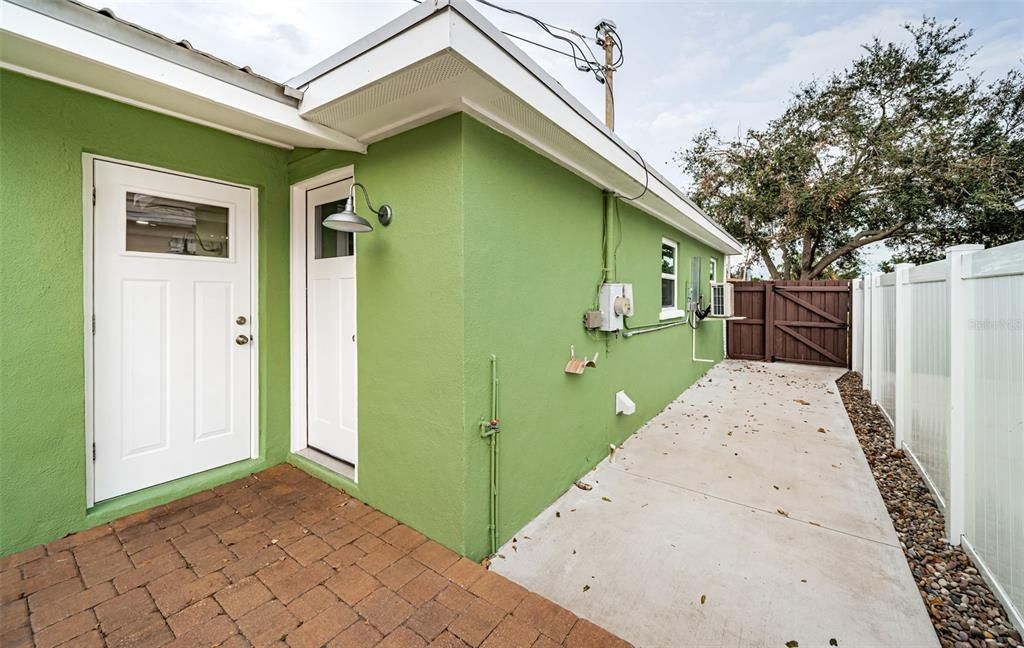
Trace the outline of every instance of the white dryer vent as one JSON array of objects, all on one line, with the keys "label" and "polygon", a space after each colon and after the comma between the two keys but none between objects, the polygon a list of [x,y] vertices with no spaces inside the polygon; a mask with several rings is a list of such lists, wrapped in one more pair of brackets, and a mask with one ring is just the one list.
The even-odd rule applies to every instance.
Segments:
[{"label": "white dryer vent", "polygon": [[618,391],[615,395],[615,399],[616,415],[631,415],[635,413],[636,409],[636,404],[628,396],[624,391]]}]

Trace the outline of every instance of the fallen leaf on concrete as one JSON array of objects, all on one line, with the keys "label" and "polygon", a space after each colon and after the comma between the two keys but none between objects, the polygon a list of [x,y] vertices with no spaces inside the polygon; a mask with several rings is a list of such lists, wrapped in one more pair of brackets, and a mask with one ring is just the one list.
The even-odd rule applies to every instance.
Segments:
[{"label": "fallen leaf on concrete", "polygon": [[830,638],[829,643],[829,645],[834,647],[838,647],[838,641],[834,638]]},{"label": "fallen leaf on concrete", "polygon": [[580,489],[585,491],[589,491],[593,488],[591,484],[581,481],[575,482],[575,486]]},{"label": "fallen leaf on concrete", "polygon": [[802,399],[795,399],[794,403],[795,402],[802,405],[810,405],[810,402],[807,401]]},{"label": "fallen leaf on concrete", "polygon": [[700,598],[700,601],[701,605],[705,604],[706,600],[706,595],[702,594]]},{"label": "fallen leaf on concrete", "polygon": [[485,568],[483,569],[489,569],[491,561],[490,558],[486,558],[481,561],[481,565]]},{"label": "fallen leaf on concrete", "polygon": [[583,592],[589,591],[590,587],[589,585],[584,585],[583,588]]},{"label": "fallen leaf on concrete", "polygon": [[560,512],[556,511],[556,518],[560,518]]},{"label": "fallen leaf on concrete", "polygon": [[777,512],[777,513],[783,516],[788,518],[789,516],[788,512],[778,507]]},{"label": "fallen leaf on concrete", "polygon": [[790,640],[785,643],[786,648],[797,648],[799,647],[799,643],[795,640]]},{"label": "fallen leaf on concrete", "polygon": [[823,427],[820,427],[816,430],[820,433],[827,433],[827,429]]},{"label": "fallen leaf on concrete", "polygon": [[612,500],[608,497],[603,495],[601,499],[606,502],[611,502]]}]

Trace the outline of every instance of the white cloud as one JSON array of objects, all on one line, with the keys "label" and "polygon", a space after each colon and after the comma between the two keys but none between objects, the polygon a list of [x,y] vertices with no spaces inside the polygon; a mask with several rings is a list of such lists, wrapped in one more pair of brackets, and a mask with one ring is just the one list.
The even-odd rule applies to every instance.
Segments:
[{"label": "white cloud", "polygon": [[689,86],[710,76],[723,72],[729,66],[729,58],[714,52],[702,51],[678,55],[671,65],[669,71],[655,78],[653,83],[660,88],[677,88]]},{"label": "white cloud", "polygon": [[849,21],[801,35],[791,35],[783,39],[777,46],[784,52],[784,59],[762,69],[756,76],[741,87],[740,92],[747,95],[788,93],[796,90],[801,83],[826,76],[845,67],[862,52],[861,46],[877,36],[883,40],[905,40],[906,34],[901,25],[915,16],[910,10],[885,8],[874,13],[863,15]]}]

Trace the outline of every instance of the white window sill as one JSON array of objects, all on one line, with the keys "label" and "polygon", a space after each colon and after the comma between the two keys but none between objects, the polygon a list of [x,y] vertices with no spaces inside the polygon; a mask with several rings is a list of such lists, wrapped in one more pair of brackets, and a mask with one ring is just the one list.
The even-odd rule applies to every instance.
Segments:
[{"label": "white window sill", "polygon": [[682,318],[686,315],[685,311],[675,308],[665,308],[660,311],[659,320],[662,321],[672,319]]}]

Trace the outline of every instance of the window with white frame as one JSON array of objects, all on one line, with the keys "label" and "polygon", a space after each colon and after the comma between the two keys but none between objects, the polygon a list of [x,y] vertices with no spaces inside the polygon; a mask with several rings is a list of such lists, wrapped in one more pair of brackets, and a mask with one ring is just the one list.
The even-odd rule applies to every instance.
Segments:
[{"label": "window with white frame", "polygon": [[717,283],[717,260],[713,258],[709,258],[709,278],[711,283]]},{"label": "window with white frame", "polygon": [[677,266],[678,248],[677,243],[669,239],[662,239],[661,254],[661,306],[663,311],[677,309]]}]

